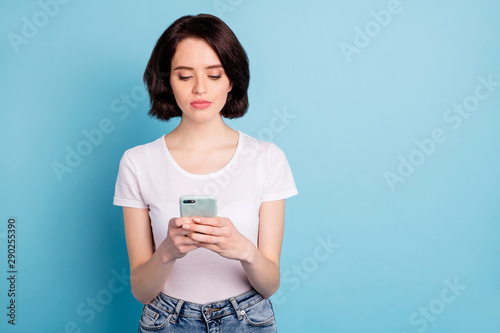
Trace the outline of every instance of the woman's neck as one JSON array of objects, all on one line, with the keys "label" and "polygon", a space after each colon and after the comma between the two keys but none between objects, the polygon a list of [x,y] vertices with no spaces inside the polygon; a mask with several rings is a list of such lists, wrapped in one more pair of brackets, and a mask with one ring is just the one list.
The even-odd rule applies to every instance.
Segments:
[{"label": "woman's neck", "polygon": [[168,144],[177,148],[181,147],[192,150],[202,150],[226,145],[238,138],[236,131],[227,126],[222,119],[223,118],[219,116],[208,122],[199,123],[191,121],[187,119],[181,119],[181,121],[177,127],[167,135]]}]

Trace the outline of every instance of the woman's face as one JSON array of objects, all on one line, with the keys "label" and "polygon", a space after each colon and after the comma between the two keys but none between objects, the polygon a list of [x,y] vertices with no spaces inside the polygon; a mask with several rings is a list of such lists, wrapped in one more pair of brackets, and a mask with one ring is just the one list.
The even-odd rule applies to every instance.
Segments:
[{"label": "woman's face", "polygon": [[212,119],[217,116],[226,103],[227,96],[232,87],[232,85],[227,76],[216,53],[204,39],[186,38],[179,42],[172,60],[171,67],[170,83],[177,103],[183,113],[182,118],[187,117],[196,122],[204,122]]}]

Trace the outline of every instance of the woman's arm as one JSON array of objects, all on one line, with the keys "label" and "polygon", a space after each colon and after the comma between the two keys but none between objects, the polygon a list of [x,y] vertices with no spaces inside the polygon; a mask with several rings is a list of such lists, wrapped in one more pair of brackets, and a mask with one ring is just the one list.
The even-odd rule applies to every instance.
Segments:
[{"label": "woman's arm", "polygon": [[123,207],[123,211],[125,227],[125,233],[130,265],[132,293],[137,300],[144,304],[150,303],[159,293],[163,287],[168,277],[170,271],[176,259],[183,257],[190,251],[197,247],[189,237],[185,237],[186,233],[181,227],[183,223],[189,222],[188,218],[172,218],[169,222],[169,227],[167,237],[154,252],[154,245],[148,209],[142,209],[127,207]]},{"label": "woman's arm", "polygon": [[259,215],[259,225],[258,248],[247,238],[240,233],[229,219],[221,217],[213,218],[194,218],[192,223],[183,224],[183,229],[191,231],[188,238],[198,242],[198,246],[207,248],[226,258],[240,261],[253,287],[262,295],[267,298],[276,292],[280,283],[280,272],[279,267],[284,225],[284,217],[285,199],[275,201],[265,202],[261,204]]},{"label": "woman's arm", "polygon": [[242,265],[246,272],[251,284],[263,297],[268,298],[274,294],[278,289],[280,284],[280,259],[284,227],[285,199],[281,200],[264,202],[261,205],[259,215],[259,225],[258,248],[253,247],[252,255],[246,260],[241,261]]}]

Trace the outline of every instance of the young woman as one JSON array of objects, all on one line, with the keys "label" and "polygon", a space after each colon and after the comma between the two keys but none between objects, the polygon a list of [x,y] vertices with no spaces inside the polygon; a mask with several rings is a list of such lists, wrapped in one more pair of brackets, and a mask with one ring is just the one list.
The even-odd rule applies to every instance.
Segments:
[{"label": "young woman", "polygon": [[[297,191],[286,157],[276,145],[255,139],[227,126],[222,119],[244,116],[248,106],[249,67],[246,53],[229,27],[218,18],[205,14],[195,16],[184,16],[173,23],[157,41],[144,75],[151,101],[151,115],[163,120],[178,116],[182,119],[176,128],[154,142],[127,150],[121,159],[113,204],[123,206],[126,240],[130,263],[132,293],[144,306],[140,321],[139,332],[153,331],[162,332],[276,332],[273,308],[268,298],[276,292],[280,283],[279,265],[284,223],[285,198],[295,195]],[[179,217],[179,197],[192,194],[208,194],[216,196],[218,217]]]}]

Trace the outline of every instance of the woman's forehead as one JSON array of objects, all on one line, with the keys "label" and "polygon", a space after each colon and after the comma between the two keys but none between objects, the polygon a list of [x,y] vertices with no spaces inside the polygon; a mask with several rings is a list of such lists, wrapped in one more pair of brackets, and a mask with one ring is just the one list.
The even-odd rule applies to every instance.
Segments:
[{"label": "woman's forehead", "polygon": [[179,66],[191,68],[198,67],[206,68],[209,67],[214,68],[221,65],[219,57],[213,49],[205,40],[197,38],[190,38],[192,37],[181,40],[177,45],[176,50],[172,59],[172,68],[174,69]]}]

